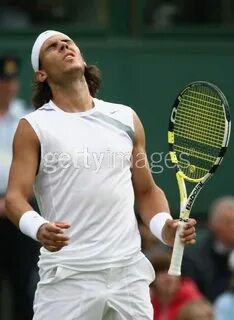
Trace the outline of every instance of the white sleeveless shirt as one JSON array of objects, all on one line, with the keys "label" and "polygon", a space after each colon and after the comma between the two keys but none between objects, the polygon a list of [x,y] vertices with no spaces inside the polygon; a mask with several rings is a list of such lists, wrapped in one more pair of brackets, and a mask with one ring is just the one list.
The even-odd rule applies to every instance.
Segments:
[{"label": "white sleeveless shirt", "polygon": [[57,265],[61,265],[78,270],[98,270],[113,266],[121,266],[135,262],[142,257],[140,237],[134,210],[134,195],[131,177],[131,160],[134,138],[133,111],[127,106],[105,102],[97,99],[93,99],[95,107],[85,112],[73,113],[64,112],[51,101],[40,108],[24,117],[31,125],[38,137],[41,147],[41,158],[39,170],[34,186],[35,193],[42,216],[50,221],[64,221],[72,226],[65,232],[70,238],[70,244],[57,252],[50,252],[42,247],[40,257],[39,266],[45,268]]}]

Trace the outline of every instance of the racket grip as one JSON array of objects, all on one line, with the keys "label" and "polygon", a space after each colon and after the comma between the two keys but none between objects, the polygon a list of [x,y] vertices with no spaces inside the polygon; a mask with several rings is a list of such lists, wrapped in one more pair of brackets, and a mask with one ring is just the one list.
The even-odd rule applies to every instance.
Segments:
[{"label": "racket grip", "polygon": [[168,272],[169,275],[178,276],[182,275],[181,274],[181,267],[184,249],[184,244],[181,242],[180,237],[180,233],[182,232],[183,228],[183,227],[186,222],[182,221],[179,221],[179,225],[178,225],[176,233],[175,238],[173,249],[170,266]]}]

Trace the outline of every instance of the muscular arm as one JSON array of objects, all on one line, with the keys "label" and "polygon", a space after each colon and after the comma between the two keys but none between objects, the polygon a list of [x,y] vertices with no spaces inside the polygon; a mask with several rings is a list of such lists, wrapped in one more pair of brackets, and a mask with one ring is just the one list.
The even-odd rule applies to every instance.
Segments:
[{"label": "muscular arm", "polygon": [[[161,188],[154,182],[149,166],[145,150],[145,136],[143,127],[139,119],[135,113],[134,115],[135,137],[135,141],[133,150],[132,177],[133,186],[135,194],[136,205],[142,219],[147,226],[154,215],[160,212],[170,212],[168,203],[165,195]],[[165,224],[162,231],[162,239],[169,245],[173,245],[174,241],[175,233],[177,226],[177,221],[168,219]],[[181,240],[185,243],[194,243],[195,231],[194,225],[196,223],[194,219],[190,219],[181,235]]]},{"label": "muscular arm", "polygon": [[135,113],[134,117],[135,133],[135,142],[133,150],[132,178],[135,195],[136,203],[137,207],[144,222],[148,225],[150,220],[156,213],[161,212],[170,212],[168,203],[164,193],[161,188],[156,185],[153,179],[149,166],[145,150],[145,136],[143,127],[139,119]]},{"label": "muscular arm", "polygon": [[21,120],[17,129],[16,132],[13,143],[13,158],[10,171],[9,178],[8,187],[6,197],[6,203],[7,215],[10,220],[17,226],[23,213],[29,210],[33,210],[31,206],[28,201],[32,193],[32,188],[36,175],[38,164],[39,155],[39,151],[40,145],[37,137],[32,128],[26,120]]},{"label": "muscular arm", "polygon": [[[13,145],[13,158],[10,171],[8,186],[6,197],[6,201],[7,217],[17,226],[19,226],[19,222],[24,213],[33,209],[29,203],[29,199],[33,190],[33,184],[35,180],[38,166],[39,164],[39,157],[40,143],[36,134],[28,122],[23,119],[20,122],[15,134]],[[44,247],[50,251],[55,251],[60,250],[63,246],[68,244],[69,238],[63,235],[63,229],[69,228],[68,224],[61,222],[50,222],[42,225],[37,232],[37,239],[41,242]]]}]

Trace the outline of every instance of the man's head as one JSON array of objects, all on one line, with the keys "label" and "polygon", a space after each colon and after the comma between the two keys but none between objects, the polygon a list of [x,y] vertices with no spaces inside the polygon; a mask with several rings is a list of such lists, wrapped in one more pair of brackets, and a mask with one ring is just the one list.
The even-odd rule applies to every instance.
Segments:
[{"label": "man's head", "polygon": [[0,57],[0,105],[4,107],[7,107],[11,101],[13,99],[17,96],[19,89],[19,83],[18,79],[19,71],[19,64],[18,60],[14,57],[8,56],[4,56]]},{"label": "man's head", "polygon": [[31,56],[31,60],[32,66],[35,72],[36,72],[39,70],[40,64],[40,55],[41,49],[44,43],[50,38],[55,35],[59,35],[63,36],[67,38],[68,37],[64,34],[57,31],[52,30],[48,30],[46,31],[41,33],[36,39],[32,48]]},{"label": "man's head", "polygon": [[212,204],[209,215],[209,225],[210,229],[214,232],[216,238],[221,244],[230,249],[234,247],[234,197],[232,196],[228,196],[217,199],[213,204]]},{"label": "man's head", "polygon": [[79,75],[84,76],[85,63],[83,58],[79,49],[75,43],[71,38],[64,34],[56,31],[49,31],[44,32],[39,35],[34,44],[32,50],[31,59],[33,68],[36,74],[38,81],[43,82],[46,80],[50,83],[61,83],[65,80],[67,74],[70,78],[72,74],[76,77]]},{"label": "man's head", "polygon": [[34,89],[35,93],[33,99],[33,104],[37,108],[47,102],[53,97],[52,90],[51,91],[53,85],[66,85],[75,80],[84,77],[88,85],[91,96],[96,96],[98,90],[100,86],[100,72],[96,66],[87,66],[78,47],[70,37],[63,33],[57,31],[49,30],[40,34],[37,38],[33,46],[31,56],[31,60],[33,68],[36,74],[36,80],[34,84]]}]

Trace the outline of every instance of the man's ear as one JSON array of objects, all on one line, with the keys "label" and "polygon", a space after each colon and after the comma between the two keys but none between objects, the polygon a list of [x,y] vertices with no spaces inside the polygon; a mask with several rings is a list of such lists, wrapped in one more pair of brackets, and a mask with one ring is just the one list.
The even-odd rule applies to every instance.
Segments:
[{"label": "man's ear", "polygon": [[45,71],[41,70],[38,70],[36,73],[36,78],[39,82],[43,82],[47,79],[47,75]]}]

